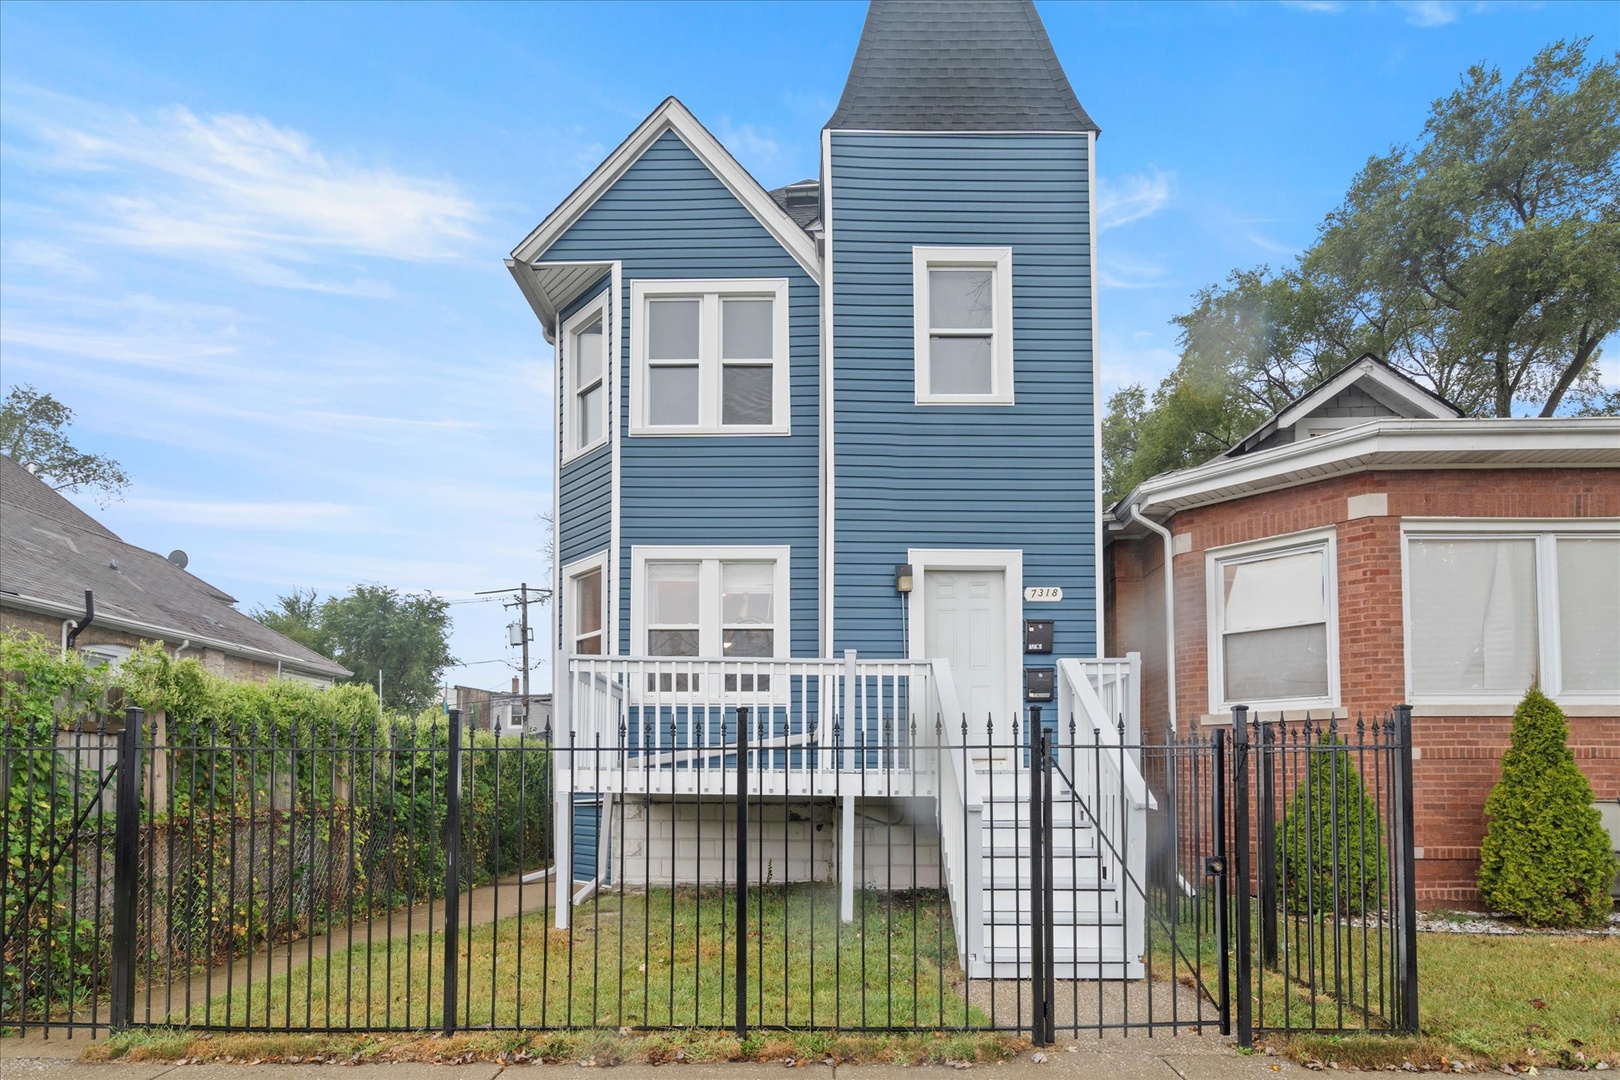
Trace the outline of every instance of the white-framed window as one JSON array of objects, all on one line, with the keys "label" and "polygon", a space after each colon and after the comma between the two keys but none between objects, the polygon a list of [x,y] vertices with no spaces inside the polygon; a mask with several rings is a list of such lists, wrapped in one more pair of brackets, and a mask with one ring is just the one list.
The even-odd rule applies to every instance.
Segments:
[{"label": "white-framed window", "polygon": [[1206,555],[1208,611],[1209,697],[1212,712],[1223,712],[1240,703],[1256,709],[1338,707],[1339,693],[1335,536],[1331,528],[1211,550]]},{"label": "white-framed window", "polygon": [[1009,247],[913,247],[915,402],[920,405],[1014,404],[1012,298],[1012,253]]},{"label": "white-framed window", "polygon": [[1562,703],[1620,703],[1620,522],[1613,519],[1556,521],[1455,519],[1423,521],[1403,521],[1403,563],[1408,697],[1415,704],[1513,704],[1534,684]]},{"label": "white-framed window", "polygon": [[599,656],[608,655],[607,582],[607,552],[602,552],[571,564],[564,569],[563,648],[568,655]]},{"label": "white-framed window", "polygon": [[561,337],[561,350],[563,374],[563,456],[565,461],[584,454],[605,443],[607,439],[609,382],[608,292],[604,292],[564,322]]},{"label": "white-framed window", "polygon": [[749,435],[790,433],[788,287],[786,279],[636,280],[631,284],[631,435]]},{"label": "white-framed window", "polygon": [[632,549],[632,633],[635,651],[643,656],[742,660],[790,657],[789,547],[650,547],[638,545]]}]

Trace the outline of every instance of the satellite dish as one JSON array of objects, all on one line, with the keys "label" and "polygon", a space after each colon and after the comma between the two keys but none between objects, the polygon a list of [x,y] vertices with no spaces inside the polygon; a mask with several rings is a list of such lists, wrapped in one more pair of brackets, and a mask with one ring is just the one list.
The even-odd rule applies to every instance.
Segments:
[{"label": "satellite dish", "polygon": [[187,555],[183,550],[177,549],[168,554],[168,560],[183,571],[188,565],[189,560]]}]

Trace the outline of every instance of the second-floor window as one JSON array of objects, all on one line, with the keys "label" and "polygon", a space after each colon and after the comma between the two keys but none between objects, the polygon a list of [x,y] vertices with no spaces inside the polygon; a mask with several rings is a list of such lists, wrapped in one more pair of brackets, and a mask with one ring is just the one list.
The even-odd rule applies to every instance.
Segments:
[{"label": "second-floor window", "polygon": [[1012,404],[1014,400],[1011,280],[1011,248],[913,248],[915,400],[918,405]]},{"label": "second-floor window", "polygon": [[606,442],[607,400],[606,293],[564,322],[563,336],[564,408],[563,429],[565,458],[577,456]]},{"label": "second-floor window", "polygon": [[636,281],[632,283],[632,338],[631,435],[675,435],[788,434],[788,291],[785,279],[738,279],[734,280]]}]

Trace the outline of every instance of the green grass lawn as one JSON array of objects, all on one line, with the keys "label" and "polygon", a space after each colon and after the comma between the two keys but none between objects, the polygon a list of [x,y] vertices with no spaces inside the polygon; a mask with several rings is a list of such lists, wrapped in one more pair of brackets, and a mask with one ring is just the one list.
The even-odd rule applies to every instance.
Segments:
[{"label": "green grass lawn", "polygon": [[[730,1027],[735,1021],[735,898],[718,890],[656,889],[636,895],[607,894],[576,909],[571,930],[555,930],[540,913],[477,927],[461,941],[457,1027]],[[755,890],[750,901],[747,1012],[750,1027],[959,1028],[985,1023],[985,1018],[965,1004],[947,905],[938,893],[857,893],[857,922],[840,924],[837,886],[799,885]],[[306,967],[234,988],[229,1002],[216,996],[211,1014],[238,1028],[308,1027],[437,1028],[442,1024],[443,934],[420,933],[367,949],[340,950]]]}]

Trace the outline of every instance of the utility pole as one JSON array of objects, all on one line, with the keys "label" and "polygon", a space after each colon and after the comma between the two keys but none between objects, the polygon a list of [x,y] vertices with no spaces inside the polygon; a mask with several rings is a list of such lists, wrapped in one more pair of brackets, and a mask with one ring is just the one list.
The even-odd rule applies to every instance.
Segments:
[{"label": "utility pole", "polygon": [[523,705],[522,714],[522,732],[528,732],[530,700],[530,687],[529,683],[530,673],[529,647],[528,592],[526,582],[520,583],[521,601],[520,606],[522,679],[521,688]]}]

